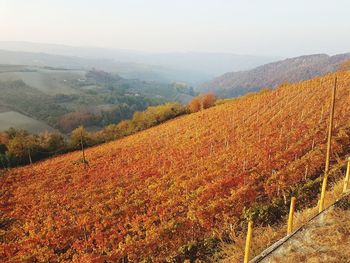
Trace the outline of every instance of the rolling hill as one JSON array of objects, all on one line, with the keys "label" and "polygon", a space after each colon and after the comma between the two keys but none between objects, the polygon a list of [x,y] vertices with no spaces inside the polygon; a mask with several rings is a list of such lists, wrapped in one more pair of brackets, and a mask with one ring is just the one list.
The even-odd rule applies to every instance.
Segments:
[{"label": "rolling hill", "polygon": [[331,56],[324,54],[320,54],[304,56],[286,59],[284,60],[263,65],[251,70],[234,72],[230,72],[216,78],[201,85],[197,88],[200,91],[213,91],[222,97],[231,97],[241,95],[250,92],[259,90],[266,87],[270,88],[274,88],[283,83],[292,83],[313,78],[313,77],[336,71],[342,63],[350,59],[350,53]]},{"label": "rolling hill", "polygon": [[[278,58],[274,57],[247,55],[240,55],[229,53],[179,52],[157,53],[117,49],[90,47],[78,47],[63,45],[25,42],[0,41],[0,49],[19,52],[26,52],[31,54],[39,52],[42,59],[46,55],[55,60],[60,59],[61,63],[64,57],[71,62],[80,63],[84,61],[82,65],[95,64],[93,67],[117,73],[126,78],[136,78],[144,80],[152,80],[172,82],[175,81],[183,81],[192,85],[201,83],[230,70],[247,70],[266,63],[278,60]],[[16,59],[23,59],[19,56],[15,56]],[[0,64],[2,55],[0,51]]]},{"label": "rolling hill", "polygon": [[[335,73],[310,80],[226,101],[212,108],[178,118],[128,137],[85,150],[88,165],[80,164],[81,152],[74,152],[44,161],[33,165],[1,172],[0,181],[1,234],[0,257],[3,261],[106,262],[182,262],[186,259],[197,259],[208,260],[218,241],[218,231],[227,227],[240,228],[240,223],[250,211],[263,211],[261,220],[272,224],[288,211],[288,205],[282,201],[299,192],[298,187],[313,184],[323,169],[328,120],[330,96]],[[350,138],[350,72],[338,72],[338,85],[333,148],[333,157],[338,156],[348,149]],[[306,204],[311,193],[301,197]],[[278,208],[270,204],[278,204]]]},{"label": "rolling hill", "polygon": [[55,130],[47,124],[43,122],[29,117],[18,112],[12,111],[8,111],[4,112],[0,112],[0,131],[7,130],[12,127],[12,128],[15,127],[19,129],[23,129],[29,131],[27,132],[35,133],[39,133],[47,131],[52,132],[56,131]]},{"label": "rolling hill", "polygon": [[122,62],[114,60],[110,58],[87,58],[83,57],[58,55],[47,53],[43,53],[43,51],[31,52],[25,52],[6,50],[0,50],[0,64],[9,65],[21,65],[67,69],[76,70],[90,70],[91,68],[95,68],[106,71],[116,73],[125,78],[132,79],[138,79],[148,81],[170,82],[175,81],[184,81],[196,83],[200,81],[204,81],[213,77],[196,71],[183,71],[159,66],[133,62]]},{"label": "rolling hill", "polygon": [[[39,131],[45,131],[49,127],[39,124],[36,130],[34,126],[41,121],[64,132],[68,132],[74,128],[82,124],[88,127],[100,127],[132,117],[134,111],[141,111],[152,105],[156,105],[171,101],[186,103],[191,99],[194,94],[192,89],[185,84],[177,83],[166,83],[151,81],[143,81],[136,79],[125,79],[116,74],[93,69],[88,70],[32,66],[12,65],[0,65],[0,107],[5,111],[14,111],[23,115],[18,121],[5,119],[13,114],[2,114],[2,120],[16,128],[26,128]],[[73,112],[91,115],[88,122],[80,123],[76,121],[68,125],[63,120],[65,115]],[[1,127],[8,127],[7,124]]]}]

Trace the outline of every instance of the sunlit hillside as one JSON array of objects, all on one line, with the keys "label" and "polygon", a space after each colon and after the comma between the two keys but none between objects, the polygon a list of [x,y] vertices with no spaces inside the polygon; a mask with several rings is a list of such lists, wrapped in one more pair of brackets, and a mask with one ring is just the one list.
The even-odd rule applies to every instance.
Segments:
[{"label": "sunlit hillside", "polygon": [[[331,91],[335,74],[307,81],[226,101],[212,108],[178,118],[161,125],[122,139],[86,150],[87,166],[79,162],[82,152],[76,152],[50,159],[43,162],[6,172],[0,177],[1,203],[0,259],[13,261],[46,262],[66,261],[89,262],[93,259],[110,262],[126,258],[131,262],[150,262],[179,261],[188,258],[204,258],[211,243],[215,243],[216,230],[235,224],[243,217],[244,208],[268,201],[279,196],[288,195],[290,187],[313,178],[323,167]],[[338,83],[335,119],[335,133],[342,133],[348,140],[346,127],[350,127],[350,72],[337,72]],[[333,141],[333,156],[343,151],[342,141]]]}]

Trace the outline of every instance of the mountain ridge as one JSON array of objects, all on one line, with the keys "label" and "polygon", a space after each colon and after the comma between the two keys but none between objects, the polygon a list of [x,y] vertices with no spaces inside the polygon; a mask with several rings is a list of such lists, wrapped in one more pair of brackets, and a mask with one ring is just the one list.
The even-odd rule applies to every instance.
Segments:
[{"label": "mountain ridge", "polygon": [[241,55],[232,53],[210,52],[149,52],[110,48],[88,47],[81,47],[64,45],[50,44],[30,43],[26,42],[0,41],[0,49],[9,50],[20,52],[43,52],[48,54],[72,56],[88,59],[99,59],[113,61],[116,63],[134,63],[144,65],[159,73],[163,71],[173,73],[171,81],[190,80],[198,84],[230,70],[241,70],[250,69],[255,67],[278,59],[278,57],[253,55]]},{"label": "mountain ridge", "polygon": [[341,64],[350,58],[350,53],[344,53],[331,56],[326,54],[317,54],[298,56],[300,57],[289,58],[279,61],[266,64],[247,71],[228,72],[208,82],[206,82],[197,87],[197,90],[202,91],[212,91],[223,97],[228,97],[241,95],[248,92],[255,91],[265,87],[274,88],[285,82],[290,82],[292,83],[309,79],[337,70]]}]

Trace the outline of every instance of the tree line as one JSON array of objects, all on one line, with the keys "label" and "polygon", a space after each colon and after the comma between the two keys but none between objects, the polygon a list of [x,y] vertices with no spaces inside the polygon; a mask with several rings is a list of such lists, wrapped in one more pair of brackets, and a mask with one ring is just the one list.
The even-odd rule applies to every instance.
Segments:
[{"label": "tree line", "polygon": [[122,121],[117,124],[111,124],[96,132],[89,132],[82,125],[72,131],[70,136],[66,137],[58,132],[47,132],[39,134],[32,134],[25,130],[12,128],[0,133],[0,169],[4,169],[32,163],[44,159],[71,151],[93,146],[99,144],[124,137],[160,124],[166,121],[182,115],[196,112],[210,107],[214,105],[216,100],[215,94],[207,93],[194,98],[188,105],[182,105],[178,103],[168,103],[157,106],[150,106],[144,111],[134,113],[131,119]]}]

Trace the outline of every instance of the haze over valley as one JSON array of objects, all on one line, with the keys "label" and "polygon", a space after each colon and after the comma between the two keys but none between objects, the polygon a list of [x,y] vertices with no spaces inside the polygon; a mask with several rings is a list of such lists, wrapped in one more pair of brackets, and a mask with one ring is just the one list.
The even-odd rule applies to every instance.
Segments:
[{"label": "haze over valley", "polygon": [[241,1],[235,0],[128,0],[71,0],[0,0],[0,262],[157,263],[233,263],[350,262],[350,34],[350,2],[346,0]]}]

